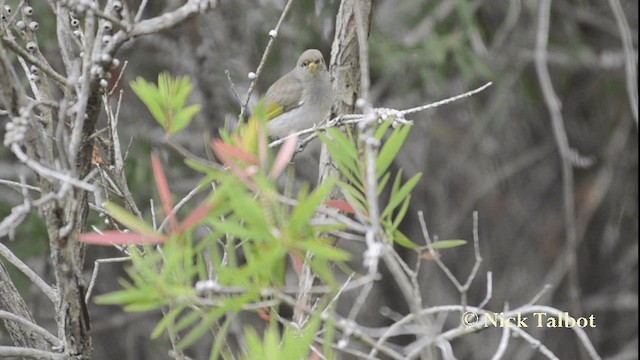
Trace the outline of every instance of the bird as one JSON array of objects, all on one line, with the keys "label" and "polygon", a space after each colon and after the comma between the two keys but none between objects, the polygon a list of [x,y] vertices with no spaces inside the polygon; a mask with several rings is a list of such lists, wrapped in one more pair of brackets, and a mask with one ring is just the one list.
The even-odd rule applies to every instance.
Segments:
[{"label": "bird", "polygon": [[329,114],[333,100],[329,73],[322,53],[316,49],[307,49],[299,56],[294,69],[284,75],[269,87],[263,99],[266,107],[267,129],[268,135],[273,138],[281,138],[298,131],[309,128],[321,123]]}]

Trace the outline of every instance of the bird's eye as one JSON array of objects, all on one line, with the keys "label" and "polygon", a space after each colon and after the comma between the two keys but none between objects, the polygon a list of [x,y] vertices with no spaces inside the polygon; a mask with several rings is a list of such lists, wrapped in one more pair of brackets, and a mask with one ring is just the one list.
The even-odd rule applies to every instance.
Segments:
[{"label": "bird's eye", "polygon": [[307,60],[303,62],[303,67],[307,67],[309,65],[309,61]]}]

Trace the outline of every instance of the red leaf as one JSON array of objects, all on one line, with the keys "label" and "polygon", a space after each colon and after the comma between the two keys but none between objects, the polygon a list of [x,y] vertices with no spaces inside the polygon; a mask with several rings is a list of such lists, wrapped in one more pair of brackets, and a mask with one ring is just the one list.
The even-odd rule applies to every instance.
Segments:
[{"label": "red leaf", "polygon": [[339,200],[328,200],[323,203],[327,206],[332,207],[348,214],[355,214],[356,211],[354,207],[349,203],[345,201]]},{"label": "red leaf", "polygon": [[158,192],[160,196],[163,211],[169,218],[172,230],[175,230],[177,227],[177,222],[175,216],[172,211],[173,205],[172,195],[171,195],[167,180],[161,163],[158,157],[154,152],[151,157],[153,170]]},{"label": "red leaf", "polygon": [[153,244],[163,243],[167,241],[167,237],[161,236],[145,235],[131,232],[125,233],[117,231],[106,231],[101,234],[97,233],[84,233],[79,235],[79,241],[89,244],[109,246],[116,245],[130,245]]},{"label": "red leaf", "polygon": [[281,147],[277,155],[270,173],[268,178],[275,181],[289,163],[293,156],[295,152],[297,143],[297,136],[290,136],[284,143]]},{"label": "red leaf", "polygon": [[[231,159],[231,153],[226,150],[233,149],[255,160],[255,158],[241,150],[227,144],[219,140],[217,140],[212,142],[212,148],[217,157],[230,169],[232,173],[236,175],[240,180],[250,188],[254,188],[255,183],[251,180],[251,176],[256,172],[252,172],[251,169],[244,169],[239,166],[236,162]],[[253,165],[252,168],[256,168]]]},{"label": "red leaf", "polygon": [[304,265],[304,261],[300,254],[297,252],[291,252],[290,255],[293,264],[293,268],[300,279],[303,275]]},{"label": "red leaf", "polygon": [[208,215],[215,206],[212,204],[205,204],[193,210],[179,226],[176,232],[183,232],[196,224],[202,219]]},{"label": "red leaf", "polygon": [[258,160],[252,155],[246,152],[241,149],[228,144],[221,140],[214,140],[212,143],[212,147],[217,157],[225,163],[225,165],[231,165],[227,161],[235,159],[243,161],[253,165],[258,165]]}]

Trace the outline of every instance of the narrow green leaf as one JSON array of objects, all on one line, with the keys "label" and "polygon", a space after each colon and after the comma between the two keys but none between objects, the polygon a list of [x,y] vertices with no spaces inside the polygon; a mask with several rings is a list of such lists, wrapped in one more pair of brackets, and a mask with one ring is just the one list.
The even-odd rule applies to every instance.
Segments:
[{"label": "narrow green leaf", "polygon": [[391,229],[394,230],[398,228],[404,218],[409,207],[410,202],[411,198],[411,195],[408,195],[404,200],[391,226]]},{"label": "narrow green leaf", "polygon": [[395,129],[394,130],[382,147],[378,155],[376,162],[376,166],[377,178],[380,178],[387,170],[397,155],[410,132],[412,126],[402,126]]},{"label": "narrow green leaf", "polygon": [[391,199],[390,197],[389,203],[380,217],[385,218],[391,215],[394,209],[404,201],[419,181],[423,173],[418,173],[410,179],[396,192],[391,194]]},{"label": "narrow green leaf", "polygon": [[[432,248],[436,250],[448,249],[465,245],[467,242],[466,240],[458,239],[453,239],[449,240],[440,240],[432,244]],[[424,247],[428,249],[428,246]]]},{"label": "narrow green leaf", "polygon": [[[330,153],[339,170],[346,175],[354,178],[349,180],[360,185],[362,184],[360,170],[357,164],[358,159],[357,152],[354,154],[347,149],[346,152],[338,142],[332,141],[335,139],[329,138],[326,134],[318,133],[318,135],[326,146]],[[339,131],[334,131],[330,134],[336,133],[343,141],[348,141],[344,135]],[[350,147],[355,145],[350,144]]]},{"label": "narrow green leaf", "polygon": [[399,230],[395,230],[394,232],[393,230],[393,241],[398,244],[404,247],[411,249],[416,250],[420,248],[418,245],[413,242],[401,232]]},{"label": "narrow green leaf", "polygon": [[124,306],[124,310],[128,312],[146,312],[156,310],[170,303],[170,299],[156,299],[158,300],[146,302],[135,303]]},{"label": "narrow green leaf", "polygon": [[399,169],[398,173],[397,173],[391,188],[391,194],[393,194],[397,193],[398,189],[399,189],[402,182],[403,169]]},{"label": "narrow green leaf", "polygon": [[380,195],[385,188],[391,176],[391,173],[388,172],[383,175],[383,176],[379,181],[378,187],[378,191],[377,195],[380,196]]},{"label": "narrow green leaf", "polygon": [[259,199],[252,198],[244,192],[237,191],[232,194],[230,194],[229,201],[234,212],[254,230],[266,235],[270,234],[270,226],[263,208],[259,202]]},{"label": "narrow green leaf", "polygon": [[328,179],[309,195],[300,199],[300,200],[293,210],[290,220],[290,229],[297,234],[304,225],[309,223],[314,214],[316,213],[317,209],[325,200],[334,187],[337,181],[334,177]]},{"label": "narrow green leaf", "polygon": [[259,359],[263,359],[264,355],[262,342],[259,337],[255,329],[251,327],[247,327],[245,330],[244,335],[247,347],[247,352],[243,359],[250,360]]},{"label": "narrow green leaf", "polygon": [[178,316],[183,312],[188,305],[187,303],[182,303],[173,308],[166,314],[163,317],[160,321],[155,327],[151,335],[151,339],[155,339],[161,335],[169,325],[173,324]]},{"label": "narrow green leaf", "polygon": [[181,317],[175,325],[174,327],[174,331],[179,332],[180,332],[190,326],[203,317],[203,312],[199,310],[194,310]]},{"label": "narrow green leaf", "polygon": [[123,208],[116,204],[108,201],[105,205],[106,209],[112,217],[125,226],[132,230],[144,235],[148,235],[161,237],[162,235],[156,232],[152,227],[141,220]]},{"label": "narrow green leaf", "polygon": [[270,283],[280,281],[280,274],[277,272],[280,264],[280,268],[284,263],[284,259],[287,253],[285,248],[280,243],[272,243],[270,247],[266,249],[262,249],[261,253],[256,253],[254,257],[249,260],[247,264],[237,272],[237,276],[242,277],[248,277],[258,279]]},{"label": "narrow green leaf", "polygon": [[141,289],[133,288],[135,289],[130,289],[117,291],[102,295],[100,295],[95,298],[95,302],[98,304],[105,305],[124,304],[136,302],[147,301],[154,298],[151,295]]},{"label": "narrow green leaf", "polygon": [[180,109],[184,107],[186,103],[188,97],[192,91],[193,87],[190,81],[189,77],[179,77],[174,80],[172,88],[173,97],[172,98],[173,105],[175,109]]},{"label": "narrow green leaf", "polygon": [[303,241],[296,243],[296,247],[304,250],[312,252],[316,257],[323,259],[335,261],[347,261],[350,257],[349,253],[341,249],[334,247],[331,240],[323,241],[320,239],[311,240]]},{"label": "narrow green leaf", "polygon": [[179,132],[185,128],[190,123],[192,119],[201,109],[201,105],[197,104],[181,109],[176,115],[173,123],[169,132],[171,134],[175,134]]},{"label": "narrow green leaf", "polygon": [[282,343],[282,354],[281,359],[299,359],[306,358],[309,353],[311,345],[317,332],[320,327],[321,321],[319,316],[315,316],[301,332],[298,330],[288,326],[285,331]]},{"label": "narrow green leaf", "polygon": [[214,337],[214,344],[213,344],[210,356],[210,360],[217,360],[220,358],[220,354],[223,346],[226,342],[228,340],[227,335],[229,329],[231,325],[235,319],[235,314],[229,314],[220,328],[217,332]]},{"label": "narrow green leaf", "polygon": [[335,128],[329,128],[327,132],[328,136],[328,142],[334,143],[338,146],[342,153],[346,154],[350,159],[357,161],[358,157],[358,153],[355,142],[349,139],[346,134],[339,129]]},{"label": "narrow green leaf", "polygon": [[387,131],[390,127],[392,123],[392,121],[390,120],[386,120],[381,123],[376,130],[374,135],[375,137],[378,141],[382,141],[383,138]]},{"label": "narrow green leaf", "polygon": [[323,259],[315,258],[311,258],[309,264],[314,273],[318,275],[318,277],[330,286],[335,288],[338,285],[333,274],[332,269],[329,262]]},{"label": "narrow green leaf", "polygon": [[137,77],[136,80],[130,83],[131,87],[148,109],[152,115],[153,118],[164,128],[166,128],[167,123],[164,111],[161,102],[162,96],[158,88],[155,84],[149,83],[141,77]]},{"label": "narrow green leaf", "polygon": [[259,230],[247,227],[242,225],[239,220],[230,219],[226,219],[226,221],[216,218],[215,218],[210,221],[210,223],[215,229],[225,233],[225,234],[242,239],[250,239],[258,241],[264,241],[269,235]]},{"label": "narrow green leaf", "polygon": [[183,337],[178,345],[178,349],[184,349],[194,343],[204,335],[213,325],[221,316],[223,316],[226,310],[219,308],[215,308],[208,313],[197,326],[196,326],[191,330]]}]

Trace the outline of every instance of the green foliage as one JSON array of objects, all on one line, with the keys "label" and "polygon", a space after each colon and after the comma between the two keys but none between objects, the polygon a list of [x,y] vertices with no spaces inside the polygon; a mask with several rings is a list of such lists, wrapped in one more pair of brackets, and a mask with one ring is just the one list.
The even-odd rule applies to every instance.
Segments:
[{"label": "green foliage", "polygon": [[246,339],[247,347],[246,354],[242,359],[251,360],[257,359],[268,360],[293,359],[300,359],[307,358],[315,335],[320,325],[320,319],[316,316],[303,330],[296,330],[291,327],[287,327],[282,337],[280,336],[279,331],[276,326],[271,326],[265,331],[263,339],[260,338],[253,328],[248,328],[246,332]]},{"label": "green foliage", "polygon": [[174,134],[179,132],[185,128],[196,114],[200,111],[201,107],[199,104],[186,106],[187,99],[193,88],[193,86],[188,77],[174,78],[167,73],[162,73],[158,75],[158,85],[149,82],[139,77],[130,84],[135,93],[143,102],[151,113],[153,117],[165,130],[169,134]]},{"label": "green foliage", "polygon": [[[225,352],[223,338],[236,314],[264,301],[265,293],[271,294],[284,286],[287,266],[292,263],[298,275],[303,259],[314,274],[336,291],[339,286],[334,276],[334,264],[340,269],[349,258],[349,253],[334,246],[334,240],[326,234],[345,229],[344,225],[336,221],[317,221],[320,207],[330,206],[329,195],[340,190],[346,195],[348,203],[333,203],[342,211],[356,211],[366,220],[370,206],[367,201],[365,176],[366,168],[361,141],[351,134],[333,128],[321,135],[345,180],[330,178],[311,191],[305,185],[284,202],[276,181],[294,154],[296,141],[285,142],[277,155],[266,147],[266,134],[256,126],[255,131],[224,135],[222,140],[212,141],[212,149],[222,166],[211,167],[189,159],[186,164],[205,175],[198,190],[206,191],[214,184],[204,203],[180,220],[172,214],[167,233],[160,233],[146,222],[111,202],[106,205],[109,214],[117,221],[134,232],[133,236],[124,236],[108,232],[103,235],[109,240],[124,243],[136,238],[163,245],[135,247],[129,244],[132,265],[128,270],[128,279],[122,281],[123,290],[98,297],[97,302],[104,304],[121,304],[129,311],[145,311],[162,308],[166,313],[151,335],[156,338],[168,330],[180,334],[179,348],[186,348],[216,327],[218,334],[211,350],[211,358],[217,358]],[[379,183],[378,195],[385,188],[389,194],[389,201],[381,209],[380,218],[383,234],[388,240],[412,249],[422,249],[400,232],[399,227],[409,208],[411,193],[422,177],[417,173],[405,181],[402,171],[392,175],[390,168],[411,130],[410,126],[391,127],[392,118],[375,128],[375,137],[383,143],[376,160],[376,179]],[[156,119],[171,134],[185,127],[193,110],[180,113],[190,90],[188,80],[173,80],[167,75],[160,75],[158,88],[139,79],[132,85]],[[298,331],[286,326],[282,337],[271,323],[261,339],[251,328],[246,331],[247,346],[246,355],[249,359],[298,359],[306,356],[320,323],[320,319],[313,319],[304,330]],[[163,210],[167,216],[173,207],[171,192],[159,159],[154,155],[151,160]],[[196,291],[194,284],[205,279],[214,289]],[[455,241],[437,243],[439,249],[461,245]],[[206,234],[195,236],[195,229],[204,227],[208,230]],[[333,326],[327,322],[325,334],[333,334]],[[325,353],[330,356],[332,350],[325,348]],[[254,116],[262,114],[259,109]]]},{"label": "green foliage", "polygon": [[[99,304],[122,304],[127,311],[146,311],[163,308],[166,313],[151,335],[156,338],[168,330],[180,334],[179,348],[188,347],[221,323],[227,324],[236,314],[263,300],[264,291],[278,289],[284,285],[285,272],[290,258],[307,259],[310,269],[327,284],[338,287],[331,267],[349,259],[348,253],[336,247],[326,233],[345,228],[340,223],[314,225],[319,210],[338,183],[335,179],[330,179],[312,191],[303,186],[292,202],[282,202],[276,180],[283,165],[289,162],[284,144],[280,154],[258,154],[263,162],[257,163],[257,158],[243,151],[243,144],[215,141],[212,148],[225,167],[211,168],[195,161],[188,161],[188,165],[205,175],[200,191],[212,188],[211,183],[215,184],[215,189],[209,193],[204,203],[181,220],[175,219],[166,233],[160,234],[151,225],[115,204],[107,203],[106,208],[112,218],[138,235],[140,239],[152,239],[163,244],[156,246],[144,245],[140,248],[129,244],[132,264],[126,280],[121,280],[122,289],[96,298]],[[300,336],[284,333],[285,344],[277,351],[291,359],[305,353],[318,325],[314,323],[305,330],[302,343],[296,339]],[[157,187],[165,214],[173,207],[169,187],[166,183],[162,168],[157,157],[152,156]],[[215,274],[215,283],[222,288],[235,290],[230,292],[197,293],[193,284],[203,280],[211,281],[210,273]],[[104,243],[137,238],[118,236],[111,232],[104,232]],[[222,342],[216,341],[212,349],[211,358],[217,358],[224,351]],[[206,235],[195,238],[195,230],[204,226],[209,230]],[[274,344],[265,342],[266,349],[273,350]],[[218,330],[224,334],[229,325],[224,326]],[[227,136],[230,142],[237,141],[233,136]]]},{"label": "green foliage", "polygon": [[[361,145],[358,141],[354,141],[351,134],[344,133],[336,129],[328,129],[327,134],[320,134],[320,137],[326,145],[339,170],[345,177],[346,181],[340,182],[340,185],[354,209],[364,215],[368,213],[368,207],[365,194],[365,164],[361,156],[362,152]],[[380,220],[386,235],[388,239],[402,246],[413,249],[418,249],[418,245],[414,243],[397,229],[407,213],[410,201],[410,194],[421,178],[421,173],[416,174],[407,181],[402,184],[402,170],[396,174],[394,182],[390,189],[390,199],[386,206],[381,213]],[[389,168],[405,141],[411,129],[411,126],[400,126],[389,131],[393,118],[379,124],[374,135],[380,142],[389,133],[378,154],[376,161],[376,175],[379,187],[378,194],[386,187],[391,176]]]}]

